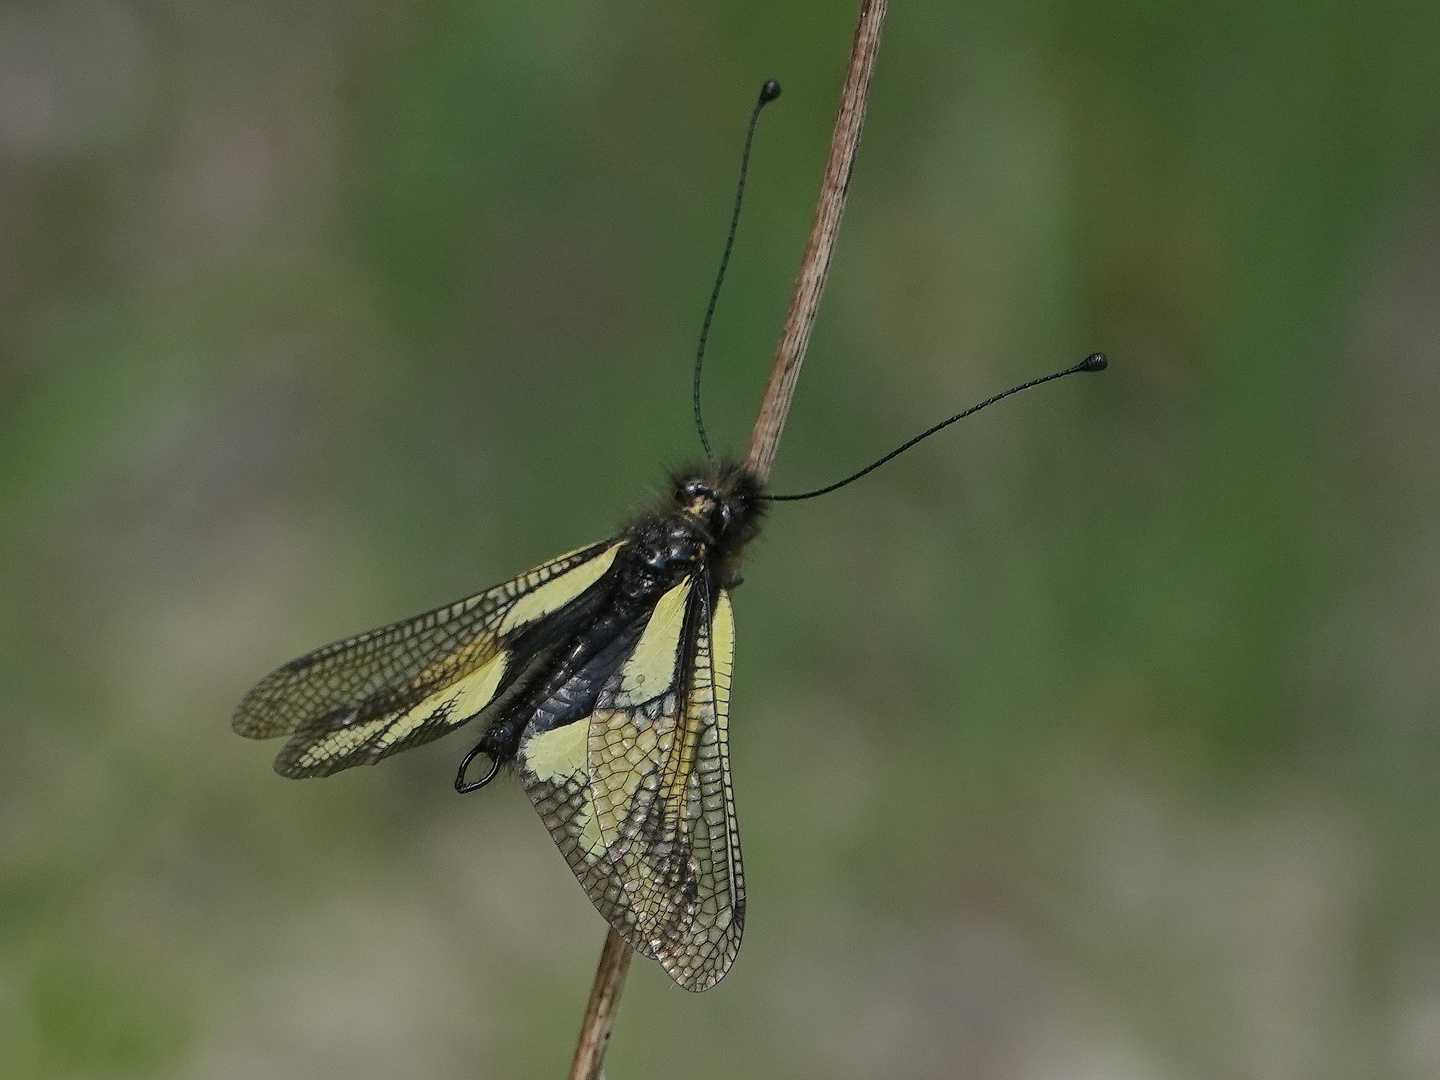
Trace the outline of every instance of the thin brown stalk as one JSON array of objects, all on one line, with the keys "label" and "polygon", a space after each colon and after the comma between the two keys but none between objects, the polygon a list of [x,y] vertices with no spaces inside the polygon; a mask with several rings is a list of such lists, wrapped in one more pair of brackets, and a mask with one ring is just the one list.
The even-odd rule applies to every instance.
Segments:
[{"label": "thin brown stalk", "polygon": [[612,927],[608,933],[599,963],[568,1080],[601,1080],[604,1055],[633,951]]},{"label": "thin brown stalk", "polygon": [[[888,0],[862,0],[820,195],[805,252],[749,446],[745,465],[763,482],[768,478],[786,419],[833,254],[861,132]],[[605,941],[568,1080],[599,1080],[612,1025],[633,952],[613,928]]]},{"label": "thin brown stalk", "polygon": [[860,141],[872,77],[880,43],[887,0],[862,0],[861,8],[815,216],[748,449],[745,465],[763,484],[768,478],[789,410],[834,251],[856,153]]}]

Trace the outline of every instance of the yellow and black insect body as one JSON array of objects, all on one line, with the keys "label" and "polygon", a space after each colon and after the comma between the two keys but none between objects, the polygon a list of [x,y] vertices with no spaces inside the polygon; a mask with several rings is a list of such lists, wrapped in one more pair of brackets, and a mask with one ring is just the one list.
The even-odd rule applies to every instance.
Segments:
[{"label": "yellow and black insect body", "polygon": [[[236,732],[253,738],[290,737],[276,761],[277,772],[290,777],[324,776],[355,765],[369,764],[452,731],[488,710],[490,725],[461,767],[456,788],[474,791],[512,761],[526,791],[592,902],[634,949],[659,961],[679,984],[695,991],[709,988],[725,974],[739,949],[746,899],[728,761],[727,724],[734,642],[731,599],[743,547],[756,536],[764,507],[758,482],[739,465],[713,462],[677,473],[664,500],[610,540],[561,556],[510,582],[423,615],[322,648],[279,668],[246,695],[232,720]],[[492,760],[484,780],[466,782],[466,768],[479,753]]]},{"label": "yellow and black insect body", "polygon": [[[730,776],[727,727],[735,639],[731,600],[745,546],[756,537],[766,503],[811,498],[844,486],[956,421],[1023,389],[1107,364],[1099,353],[1064,371],[1012,388],[936,425],[836,484],[795,495],[769,495],[745,467],[713,458],[700,416],[700,375],[706,337],[735,234],[751,140],[759,112],[780,90],[767,82],[752,112],[729,237],[705,319],[694,367],[694,411],[707,462],[675,474],[665,498],[609,540],[562,555],[504,584],[428,613],[318,649],[275,670],[244,697],[231,722],[238,733],[253,738],[288,737],[274,767],[288,778],[324,776],[429,742],[484,714],[487,729],[460,766],[455,785],[462,793],[481,788],[512,762],[523,786],[595,907],[635,950],[658,961],[678,984],[699,992],[721,980],[737,954],[745,919],[745,888]],[[467,780],[470,763],[483,754],[491,766],[479,781]]]}]

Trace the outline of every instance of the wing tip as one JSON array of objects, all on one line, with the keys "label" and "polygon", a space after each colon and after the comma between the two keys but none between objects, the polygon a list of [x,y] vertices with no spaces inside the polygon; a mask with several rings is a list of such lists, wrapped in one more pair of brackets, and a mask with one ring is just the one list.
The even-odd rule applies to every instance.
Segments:
[{"label": "wing tip", "polygon": [[680,964],[676,958],[670,957],[660,959],[661,966],[678,986],[692,993],[701,993],[711,989],[724,979],[733,966],[734,962],[738,955],[739,942],[738,937],[724,950],[720,958],[722,962],[716,966],[705,965],[697,971],[692,966],[688,968]]},{"label": "wing tip", "polygon": [[272,737],[264,721],[255,708],[254,695],[253,691],[245,696],[232,712],[230,719],[230,727],[235,733],[247,738],[262,739]]}]

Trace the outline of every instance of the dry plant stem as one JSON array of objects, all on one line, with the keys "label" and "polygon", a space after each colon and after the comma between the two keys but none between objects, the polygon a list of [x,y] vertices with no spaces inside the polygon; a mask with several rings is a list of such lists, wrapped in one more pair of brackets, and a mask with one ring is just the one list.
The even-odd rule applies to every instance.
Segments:
[{"label": "dry plant stem", "polygon": [[814,220],[746,457],[745,466],[764,484],[768,479],[792,399],[831,262],[862,129],[886,8],[886,0],[863,0],[830,147],[829,157]]},{"label": "dry plant stem", "polygon": [[[747,454],[746,465],[764,484],[773,463],[830,265],[860,137],[886,8],[886,0],[862,0],[860,12],[815,217]],[[600,1080],[605,1047],[633,952],[613,928],[606,939],[568,1080]]]},{"label": "dry plant stem", "polygon": [[603,1058],[626,975],[634,952],[612,927],[609,932],[603,949],[568,1080],[598,1080],[602,1075]]}]

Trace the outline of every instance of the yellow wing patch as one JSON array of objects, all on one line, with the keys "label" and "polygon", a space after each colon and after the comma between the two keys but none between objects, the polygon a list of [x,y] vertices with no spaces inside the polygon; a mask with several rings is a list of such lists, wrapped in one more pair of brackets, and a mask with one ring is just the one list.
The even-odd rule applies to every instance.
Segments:
[{"label": "yellow wing patch", "polygon": [[562,574],[558,575],[516,602],[498,625],[495,632],[499,636],[551,613],[577,597],[602,577],[612,564],[622,544],[616,543],[599,555]]},{"label": "yellow wing patch", "polygon": [[664,693],[672,685],[678,660],[678,651],[692,580],[688,577],[664,594],[657,603],[642,635],[622,669],[619,686],[613,697],[613,707],[624,708],[639,705]]},{"label": "yellow wing patch", "polygon": [[531,771],[542,781],[573,793],[574,804],[570,809],[570,823],[573,839],[588,856],[594,857],[603,852],[604,842],[588,781],[589,771],[587,749],[588,725],[583,719],[530,737],[523,743],[520,753],[522,767]]},{"label": "yellow wing patch", "polygon": [[456,717],[472,715],[482,710],[493,700],[497,689],[508,667],[508,653],[501,652],[470,675],[458,681],[445,692],[447,696],[453,694],[451,700],[451,714]]},{"label": "yellow wing patch", "polygon": [[[728,591],[721,589],[718,594],[711,634],[712,638],[712,661],[716,722],[722,741],[728,736],[728,717],[733,666],[735,632],[733,611]],[[728,756],[725,762],[725,785],[729,787]]]},{"label": "yellow wing patch", "polygon": [[525,763],[539,778],[549,781],[564,780],[587,772],[586,750],[588,725],[582,722],[575,722],[535,735],[527,740],[522,751]]},{"label": "yellow wing patch", "polygon": [[438,693],[430,696],[395,720],[376,742],[377,749],[384,749],[402,741],[444,710],[444,720],[451,725],[457,725],[485,708],[493,699],[507,667],[507,654],[500,652],[472,673]]}]

